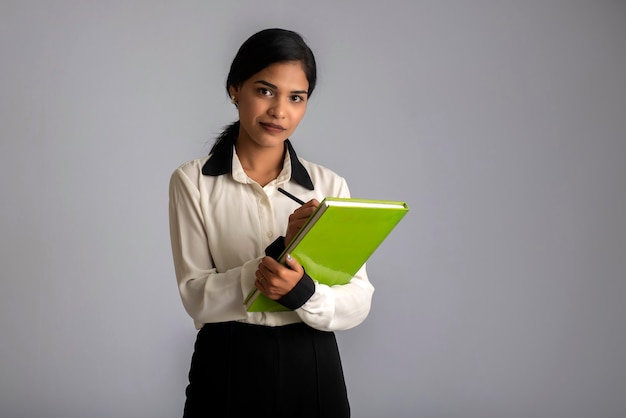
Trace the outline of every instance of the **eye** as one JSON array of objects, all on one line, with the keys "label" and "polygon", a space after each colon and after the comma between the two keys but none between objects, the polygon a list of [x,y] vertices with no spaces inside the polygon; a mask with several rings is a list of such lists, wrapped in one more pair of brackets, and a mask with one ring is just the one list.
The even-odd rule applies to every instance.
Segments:
[{"label": "eye", "polygon": [[271,96],[272,94],[271,90],[270,90],[266,88],[262,87],[257,90],[258,91],[260,95],[265,96]]},{"label": "eye", "polygon": [[292,95],[290,99],[292,102],[296,103],[300,103],[305,101],[304,97],[299,95]]}]

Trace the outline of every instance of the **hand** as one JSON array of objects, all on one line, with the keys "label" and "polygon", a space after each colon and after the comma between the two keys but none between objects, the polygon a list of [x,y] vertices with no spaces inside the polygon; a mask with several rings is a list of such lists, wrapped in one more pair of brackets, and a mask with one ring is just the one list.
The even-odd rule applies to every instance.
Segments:
[{"label": "hand", "polygon": [[279,299],[293,289],[303,276],[304,270],[300,264],[289,255],[286,259],[287,266],[283,266],[271,257],[264,257],[261,261],[255,274],[256,278],[255,287],[269,298],[275,300]]},{"label": "hand", "polygon": [[289,217],[288,225],[286,234],[285,239],[285,246],[288,246],[302,226],[305,224],[308,219],[313,213],[319,204],[319,203],[316,199],[312,199],[294,211]]}]

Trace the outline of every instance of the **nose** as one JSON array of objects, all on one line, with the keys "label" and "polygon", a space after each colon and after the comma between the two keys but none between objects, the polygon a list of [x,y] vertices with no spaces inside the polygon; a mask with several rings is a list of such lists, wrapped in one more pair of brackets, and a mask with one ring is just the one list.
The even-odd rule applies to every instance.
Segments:
[{"label": "nose", "polygon": [[285,108],[286,104],[285,104],[283,99],[279,98],[277,98],[272,104],[270,108],[268,113],[273,117],[279,119],[284,119],[285,117]]}]

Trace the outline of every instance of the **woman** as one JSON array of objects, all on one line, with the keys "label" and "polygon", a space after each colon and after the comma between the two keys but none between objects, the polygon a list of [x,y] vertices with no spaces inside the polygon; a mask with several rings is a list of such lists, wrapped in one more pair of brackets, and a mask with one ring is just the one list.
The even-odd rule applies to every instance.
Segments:
[{"label": "woman", "polygon": [[[217,140],[209,156],[183,164],[172,175],[170,185],[170,220],[171,240],[177,280],[184,307],[199,330],[190,369],[184,417],[240,417],[250,413],[260,416],[293,417],[348,417],[350,413],[341,364],[333,331],[351,328],[362,322],[368,314],[374,289],[369,282],[364,268],[345,286],[330,287],[317,283],[314,277],[309,277],[295,258],[289,257],[285,266],[275,260],[322,199],[326,196],[349,197],[346,181],[328,169],[299,158],[289,140],[304,115],[316,81],[316,63],[311,51],[298,33],[281,29],[268,29],[255,34],[242,45],[232,63],[226,84],[227,91],[238,111],[239,120],[227,127]],[[292,310],[284,312],[249,313],[243,306],[244,298],[254,288]],[[306,202],[301,206],[277,191],[283,188]]]}]

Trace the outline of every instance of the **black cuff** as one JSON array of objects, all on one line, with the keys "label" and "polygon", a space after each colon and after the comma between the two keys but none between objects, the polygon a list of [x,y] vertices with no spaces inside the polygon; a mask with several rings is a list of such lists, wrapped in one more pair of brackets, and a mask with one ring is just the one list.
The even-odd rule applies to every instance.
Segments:
[{"label": "black cuff", "polygon": [[280,236],[272,243],[267,247],[266,246],[265,252],[266,256],[272,257],[276,260],[277,260],[285,249],[284,238],[283,236]]},{"label": "black cuff", "polygon": [[315,284],[312,278],[305,272],[304,272],[303,276],[293,289],[281,298],[276,301],[289,309],[294,310],[299,308],[308,301],[315,291]]}]

